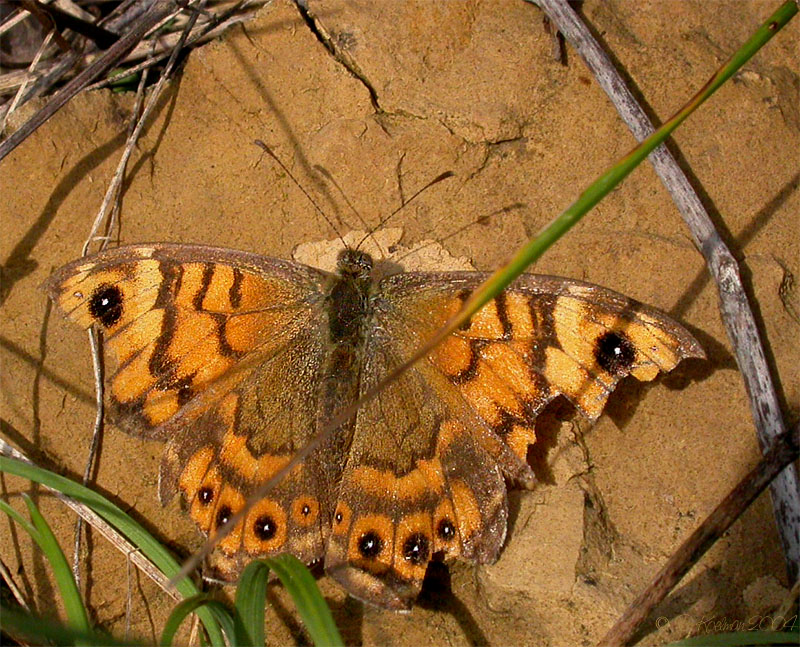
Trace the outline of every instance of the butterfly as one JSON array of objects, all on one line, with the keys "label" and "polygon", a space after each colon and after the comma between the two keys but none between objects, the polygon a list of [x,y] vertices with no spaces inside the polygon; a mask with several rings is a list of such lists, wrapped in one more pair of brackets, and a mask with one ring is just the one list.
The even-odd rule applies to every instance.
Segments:
[{"label": "butterfly", "polygon": [[[704,357],[703,349],[685,329],[662,313],[607,289],[565,278],[526,274],[486,305],[454,334],[364,405],[252,507],[218,545],[218,571],[232,579],[253,558],[289,552],[307,563],[323,559],[326,572],[357,599],[392,610],[408,610],[420,591],[429,561],[437,554],[479,563],[495,562],[504,542],[508,517],[507,480],[532,488],[536,480],[525,456],[536,439],[535,418],[555,396],[565,395],[586,418],[596,420],[616,383],[628,374],[647,381],[688,357]],[[214,247],[160,243],[120,247],[74,261],[56,271],[45,284],[48,294],[69,317],[83,327],[98,326],[118,363],[108,385],[111,421],[131,434],[165,442],[158,492],[164,504],[177,493],[201,532],[211,535],[242,509],[249,496],[280,469],[341,411],[415,353],[461,306],[487,275],[477,272],[400,272],[379,278],[371,255],[350,247],[340,253],[335,273],[298,263]]]}]

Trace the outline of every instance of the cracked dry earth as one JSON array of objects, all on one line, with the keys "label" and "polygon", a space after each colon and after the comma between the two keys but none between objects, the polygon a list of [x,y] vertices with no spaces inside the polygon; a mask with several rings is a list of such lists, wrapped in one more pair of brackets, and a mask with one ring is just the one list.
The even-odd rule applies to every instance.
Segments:
[{"label": "cracked dry earth", "polygon": [[[392,220],[408,246],[430,238],[479,269],[492,269],[572,201],[591,180],[633,146],[633,140],[585,68],[568,47],[566,67],[554,61],[539,9],[523,2],[310,2],[307,17],[285,0],[275,0],[247,24],[191,54],[134,153],[122,202],[121,242],[170,241],[205,243],[289,258],[297,244],[336,237],[296,186],[252,141],[266,141],[342,230],[364,229],[343,195],[372,228],[416,190],[446,170],[456,176],[427,191]],[[535,271],[569,276],[607,286],[662,309],[687,325],[708,352],[707,362],[688,362],[652,385],[623,382],[593,429],[569,417],[563,406],[542,415],[530,459],[542,481],[535,491],[510,493],[512,516],[505,548],[497,564],[479,568],[459,563],[436,567],[418,605],[406,616],[360,606],[324,576],[318,580],[348,644],[578,645],[595,643],[668,556],[758,459],[745,391],[718,315],[716,291],[669,197],[649,166],[644,165],[540,261]],[[76,478],[82,472],[94,415],[90,358],[84,333],[53,314],[37,286],[58,266],[78,256],[122,148],[133,97],[100,91],[79,95],[3,163],[2,432],[35,460]],[[800,273],[798,176],[800,140],[796,19],[679,131],[674,147],[746,269],[787,410],[797,412],[800,401],[798,329],[787,275]],[[775,7],[766,2],[588,2],[581,11],[662,120],[681,105]],[[768,611],[785,592],[786,580],[768,495],[763,495],[699,563],[654,615],[641,644],[656,645],[703,629],[711,618],[743,622]],[[176,501],[162,509],[155,495],[161,444],[135,439],[108,428],[95,483],[183,556],[200,542]],[[95,621],[119,636],[125,631],[126,560],[98,536],[88,542],[86,593]],[[38,611],[50,613],[54,583],[36,550],[2,518],[0,554]],[[132,632],[154,641],[172,605],[145,577],[132,575]],[[280,587],[272,588],[268,618],[269,644],[303,642],[300,622]],[[69,550],[74,519],[64,508],[28,484],[6,476],[2,485],[16,506],[19,492],[31,492]]]}]

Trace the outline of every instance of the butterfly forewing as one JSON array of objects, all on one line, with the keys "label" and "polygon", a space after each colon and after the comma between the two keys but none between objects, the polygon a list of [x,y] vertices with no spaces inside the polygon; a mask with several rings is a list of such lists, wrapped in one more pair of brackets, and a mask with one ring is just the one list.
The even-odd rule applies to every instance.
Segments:
[{"label": "butterfly forewing", "polygon": [[[285,466],[313,435],[317,420],[317,389],[327,336],[323,291],[329,276],[304,266],[233,251],[182,245],[153,245],[120,248],[71,263],[54,274],[45,287],[56,302],[82,326],[97,324],[104,330],[108,346],[119,362],[108,388],[115,422],[134,434],[163,437],[167,440],[160,478],[160,497],[165,503],[178,489],[193,519],[208,534],[237,512],[257,486]],[[232,576],[241,570],[244,558],[289,551],[309,561],[322,556],[323,522],[330,523],[319,503],[334,486],[319,479],[318,472],[301,463],[222,542],[221,575]]]},{"label": "butterfly forewing", "polygon": [[70,263],[54,274],[45,285],[52,298],[74,320],[85,328],[96,323],[105,331],[107,345],[119,361],[109,389],[113,420],[135,435],[157,435],[176,414],[211,385],[217,384],[214,397],[221,397],[225,390],[218,380],[227,374],[229,390],[257,364],[252,354],[267,356],[288,343],[297,329],[305,327],[321,305],[324,274],[310,268],[244,253],[195,246],[161,245],[123,247]]}]

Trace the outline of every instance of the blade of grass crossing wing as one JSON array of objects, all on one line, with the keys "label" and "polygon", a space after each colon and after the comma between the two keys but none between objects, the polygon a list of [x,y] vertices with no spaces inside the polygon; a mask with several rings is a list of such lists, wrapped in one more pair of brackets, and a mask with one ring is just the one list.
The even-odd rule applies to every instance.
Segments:
[{"label": "blade of grass crossing wing", "polygon": [[32,521],[32,525],[25,522],[19,514],[4,501],[0,508],[19,523],[30,535],[45,555],[53,572],[57,586],[63,602],[69,625],[74,630],[87,633],[91,631],[87,613],[68,563],[52,531],[43,516],[29,496],[23,494],[23,498],[26,504]]},{"label": "blade of grass crossing wing", "polygon": [[587,188],[576,201],[550,223],[540,234],[521,249],[506,265],[495,272],[466,300],[460,311],[452,317],[407,361],[394,369],[382,382],[370,389],[353,404],[345,408],[330,420],[323,431],[335,429],[352,416],[358,408],[374,397],[418,361],[427,356],[450,334],[469,321],[472,316],[510,284],[629,174],[695,110],[735,73],[797,13],[798,8],[795,0],[789,0],[776,11],[687,104],[673,117]]},{"label": "blade of grass crossing wing", "polygon": [[265,644],[265,617],[266,595],[269,572],[269,564],[263,560],[252,561],[244,570],[237,585],[235,605],[237,612],[234,617],[237,634],[237,640],[240,645],[252,645],[259,646]]},{"label": "blade of grass crossing wing", "polygon": [[[577,200],[545,228],[536,238],[531,241],[505,266],[494,273],[465,303],[462,309],[445,327],[449,334],[463,324],[484,305],[496,296],[561,237],[644,160],[651,152],[668,138],[677,128],[686,119],[732,76],[798,12],[797,2],[789,0],[780,7],[681,110],[585,190]],[[443,336],[436,335],[439,341]]]},{"label": "blade of grass crossing wing", "polygon": [[[167,549],[163,546],[139,524],[114,504],[95,492],[75,482],[42,468],[0,455],[0,472],[7,472],[40,483],[86,504],[123,534],[168,577],[175,577],[180,569],[178,564]],[[208,634],[212,644],[224,644],[224,640],[215,616],[207,608],[200,608],[197,612]],[[189,578],[182,578],[176,585],[177,590],[187,598],[201,593]]]},{"label": "blade of grass crossing wing", "polygon": [[269,565],[276,573],[296,604],[301,617],[316,647],[343,646],[343,642],[334,621],[329,608],[310,572],[301,561],[291,555],[285,554],[266,560]]},{"label": "blade of grass crossing wing", "polygon": [[19,638],[23,637],[36,644],[42,644],[48,641],[57,645],[70,645],[74,644],[89,645],[100,647],[139,647],[141,643],[121,641],[102,633],[94,631],[80,631],[45,618],[40,618],[0,604],[0,626],[5,634],[12,637]]},{"label": "blade of grass crossing wing", "polygon": [[[182,601],[174,607],[162,631],[160,642],[161,647],[170,647],[179,628],[187,616],[201,611],[204,606],[213,615],[222,627],[224,633],[229,639],[229,647],[237,647],[238,643],[235,634],[235,624],[230,612],[221,602],[211,599],[207,594],[200,594]],[[223,641],[221,647],[226,646]]]}]

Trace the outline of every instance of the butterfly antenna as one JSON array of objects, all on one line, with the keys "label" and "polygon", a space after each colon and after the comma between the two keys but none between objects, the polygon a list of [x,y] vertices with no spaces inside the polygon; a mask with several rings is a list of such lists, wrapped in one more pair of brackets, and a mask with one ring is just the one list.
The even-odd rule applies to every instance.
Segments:
[{"label": "butterfly antenna", "polygon": [[294,176],[288,168],[262,140],[257,139],[253,142],[265,151],[280,167],[306,197],[316,210],[331,227],[346,248],[347,244],[336,226],[333,222],[301,184]]},{"label": "butterfly antenna", "polygon": [[450,177],[454,176],[454,172],[448,171],[441,174],[429,182],[412,195],[409,199],[401,203],[394,211],[384,218],[380,220],[377,227],[367,233],[361,240],[356,247],[357,250],[368,237],[372,236],[378,229],[385,226],[391,218],[392,218],[421,194],[428,189],[438,183]]},{"label": "butterfly antenna", "polygon": [[350,209],[355,214],[361,225],[366,230],[370,229],[368,224],[350,201],[348,197],[332,175],[331,175],[329,171],[323,167],[318,165],[314,165],[313,169],[325,177],[338,191]]},{"label": "butterfly antenna", "polygon": [[[473,221],[465,224],[448,234],[444,236],[428,242],[418,247],[411,249],[402,256],[394,258],[394,262],[400,263],[410,255],[418,252],[423,249],[436,243],[442,243],[462,233],[477,224],[485,224],[492,218],[498,215],[508,213],[514,210],[527,207],[526,203],[514,203],[479,217]],[[433,227],[422,233],[423,236],[431,232]]]}]

